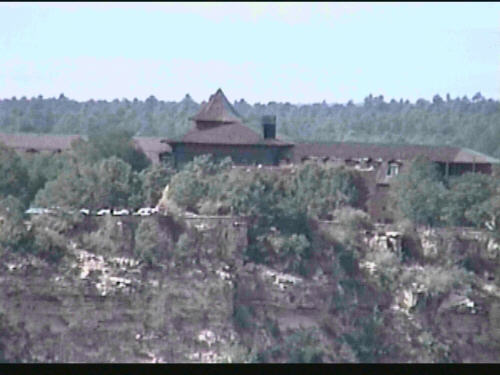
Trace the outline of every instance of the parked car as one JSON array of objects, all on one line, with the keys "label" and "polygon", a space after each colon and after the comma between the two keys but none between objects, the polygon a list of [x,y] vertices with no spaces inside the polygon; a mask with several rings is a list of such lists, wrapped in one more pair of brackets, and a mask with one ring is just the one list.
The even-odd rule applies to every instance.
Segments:
[{"label": "parked car", "polygon": [[111,214],[111,210],[109,209],[102,209],[98,211],[97,211],[96,215],[98,216],[109,215]]},{"label": "parked car", "polygon": [[47,209],[39,208],[30,208],[24,212],[26,213],[24,214],[33,215],[37,215],[47,213],[49,213],[45,211],[49,211]]},{"label": "parked car", "polygon": [[145,207],[142,208],[141,208],[132,215],[137,216],[149,216],[159,212],[157,208]]},{"label": "parked car", "polygon": [[113,216],[121,216],[128,215],[131,213],[126,209],[123,209],[119,210],[113,210],[112,213]]},{"label": "parked car", "polygon": [[86,216],[90,215],[90,210],[88,209],[83,208],[82,210],[81,208],[79,212],[84,215]]}]

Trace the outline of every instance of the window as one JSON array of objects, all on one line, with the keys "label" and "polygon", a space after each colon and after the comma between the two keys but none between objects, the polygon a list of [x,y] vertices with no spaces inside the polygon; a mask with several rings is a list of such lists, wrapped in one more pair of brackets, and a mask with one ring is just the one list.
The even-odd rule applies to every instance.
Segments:
[{"label": "window", "polygon": [[388,169],[387,171],[387,175],[390,176],[394,176],[398,175],[399,171],[399,165],[396,163],[389,163]]}]

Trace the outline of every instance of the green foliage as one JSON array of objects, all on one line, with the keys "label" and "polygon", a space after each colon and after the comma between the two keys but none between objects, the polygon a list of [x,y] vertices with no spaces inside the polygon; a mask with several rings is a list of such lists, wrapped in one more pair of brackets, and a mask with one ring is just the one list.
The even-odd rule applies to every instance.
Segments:
[{"label": "green foliage", "polygon": [[213,197],[213,191],[219,187],[217,180],[217,174],[229,169],[231,164],[229,160],[224,160],[220,162],[214,160],[211,155],[196,156],[193,161],[186,164],[183,169],[172,177],[170,185],[171,197],[179,206],[193,212],[199,212],[199,208],[202,200]]},{"label": "green foliage", "polygon": [[133,242],[132,234],[131,232],[122,221],[110,216],[104,216],[98,220],[100,220],[99,226],[97,230],[88,234],[84,234],[82,238],[83,245],[87,248],[90,249],[96,253],[108,255],[116,255],[121,252],[131,250],[128,248]]},{"label": "green foliage", "polygon": [[294,233],[290,235],[278,235],[274,234],[265,236],[259,240],[268,244],[269,246],[266,252],[270,263],[274,264],[277,262],[285,264],[285,270],[288,272],[297,272],[303,274],[305,270],[303,270],[303,263],[309,256],[308,251],[311,245],[305,234],[296,234]]},{"label": "green foliage", "polygon": [[365,212],[351,207],[343,207],[345,208],[338,209],[334,211],[334,216],[338,221],[338,222],[350,230],[354,231],[363,230],[369,230],[373,229],[373,225],[371,222],[370,216]]},{"label": "green foliage", "polygon": [[133,179],[133,173],[130,166],[123,161],[115,157],[103,160],[99,163],[93,166],[84,165],[77,163],[72,163],[60,173],[56,179],[48,182],[43,189],[38,192],[35,198],[35,205],[42,207],[58,207],[99,209],[105,207],[127,207],[129,198],[132,192],[131,187]]},{"label": "green foliage", "polygon": [[153,218],[146,218],[141,220],[135,234],[135,245],[134,252],[137,257],[150,265],[156,264],[158,262],[163,258],[160,253],[159,238],[159,226],[157,220]]},{"label": "green foliage", "polygon": [[489,321],[490,329],[489,331],[492,338],[498,342],[500,342],[500,303],[496,302],[491,305],[489,313]]},{"label": "green foliage", "polygon": [[142,171],[139,176],[141,180],[141,192],[143,197],[142,202],[148,206],[156,206],[160,200],[162,191],[169,183],[175,172],[174,170],[163,165],[157,164],[159,165],[153,165]]},{"label": "green foliage", "polygon": [[39,224],[33,224],[34,241],[33,248],[34,253],[40,257],[50,262],[57,262],[67,253],[67,238],[62,234],[50,227]]},{"label": "green foliage", "polygon": [[89,162],[96,162],[103,159],[107,159],[113,157],[119,158],[131,166],[132,170],[137,171],[145,170],[151,163],[144,153],[136,149],[132,141],[133,132],[121,129],[113,128],[107,130],[90,131],[87,151],[90,152],[85,156]]},{"label": "green foliage", "polygon": [[130,165],[123,161],[113,156],[111,158],[102,160],[98,167],[97,174],[98,178],[97,193],[97,201],[100,207],[127,207],[128,199],[131,192],[130,189],[130,184],[132,177],[132,171]]},{"label": "green foliage", "polygon": [[182,233],[179,238],[174,248],[174,258],[176,262],[185,263],[189,261],[197,252],[199,244],[199,236],[194,233]]},{"label": "green foliage", "polygon": [[[278,137],[285,135],[295,141],[318,141],[325,142],[338,141],[430,144],[451,144],[476,150],[500,158],[500,120],[499,101],[475,95],[473,100],[467,97],[436,100],[419,99],[412,103],[407,100],[387,100],[383,97],[368,95],[359,106],[352,103],[336,104],[319,103],[303,105],[271,102],[251,105],[243,100],[234,103],[235,108],[248,122],[249,127],[260,132],[260,116],[270,113],[276,114],[278,121]],[[0,122],[2,131],[13,132],[25,131],[38,133],[69,134],[86,134],[102,129],[118,129],[145,136],[162,136],[169,138],[184,134],[192,125],[189,119],[200,107],[188,96],[179,102],[167,102],[151,97],[144,101],[134,100],[95,101],[77,102],[64,97],[57,98],[5,99],[0,101]]]},{"label": "green foliage", "polygon": [[465,212],[465,218],[478,227],[484,227],[491,231],[492,235],[498,239],[500,239],[500,186],[497,179],[497,187],[490,197],[482,202],[471,207]]},{"label": "green foliage", "polygon": [[462,268],[457,266],[446,267],[430,265],[426,265],[422,269],[410,268],[404,269],[400,277],[400,282],[404,285],[410,286],[414,283],[422,285],[426,295],[432,298],[445,295],[453,290],[458,290],[465,287],[470,284],[472,275]]},{"label": "green foliage", "polygon": [[405,171],[396,177],[391,187],[393,197],[399,210],[403,217],[409,219],[416,224],[434,226],[440,223],[446,190],[443,183],[438,169],[436,165],[429,162],[424,158],[419,157],[414,160]]},{"label": "green foliage", "polygon": [[320,346],[316,331],[312,329],[307,330],[303,329],[295,332],[284,339],[284,348],[288,353],[288,363],[322,363],[322,360],[324,353]]},{"label": "green foliage", "polygon": [[343,340],[352,348],[356,355],[360,363],[375,363],[379,361],[380,356],[386,354],[388,348],[384,343],[384,331],[385,329],[382,315],[378,309],[374,308],[373,312],[368,316],[364,316],[357,320],[355,326],[358,327],[354,332],[342,335]]},{"label": "green foliage", "polygon": [[233,313],[233,318],[235,326],[238,329],[244,330],[248,330],[253,327],[253,317],[251,308],[247,306],[242,304],[237,304],[239,305],[235,305]]},{"label": "green foliage", "polygon": [[307,213],[308,217],[324,218],[335,209],[347,205],[356,205],[359,197],[359,192],[355,183],[356,177],[356,172],[347,170],[343,168],[335,168],[323,165],[313,162],[308,162],[299,166],[293,176],[284,183],[284,198],[293,203],[298,210]]},{"label": "green foliage", "polygon": [[456,226],[466,226],[472,224],[479,227],[484,224],[483,216],[481,206],[486,201],[493,195],[496,180],[490,176],[482,174],[471,173],[467,173],[459,177],[452,178],[449,183],[450,187],[446,197],[446,203],[443,209],[443,213],[444,219],[448,224]]},{"label": "green foliage", "polygon": [[4,248],[12,251],[27,252],[31,251],[32,242],[32,238],[25,225],[23,215],[24,208],[21,202],[16,198],[10,195],[0,201],[0,243]]},{"label": "green foliage", "polygon": [[59,154],[45,153],[27,154],[23,155],[23,161],[27,169],[29,177],[28,194],[29,192],[27,201],[32,201],[38,191],[42,189],[48,181],[56,179],[59,174],[66,166],[66,162],[65,157]]},{"label": "green foliage", "polygon": [[21,159],[14,150],[0,143],[0,199],[9,195],[19,198],[25,207],[26,205],[26,199],[28,198],[29,190],[28,192],[29,175],[27,170]]}]

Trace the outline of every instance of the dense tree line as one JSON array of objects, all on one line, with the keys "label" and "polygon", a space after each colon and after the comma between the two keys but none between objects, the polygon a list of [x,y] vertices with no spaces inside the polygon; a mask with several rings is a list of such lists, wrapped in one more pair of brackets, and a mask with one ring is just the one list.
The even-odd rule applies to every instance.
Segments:
[{"label": "dense tree line", "polygon": [[[362,104],[355,104],[351,101],[346,104],[335,104],[319,103],[304,105],[273,102],[251,105],[241,99],[233,104],[249,126],[260,132],[259,120],[263,114],[276,114],[278,123],[278,136],[298,141],[350,141],[394,143],[443,144],[467,147],[500,158],[500,101],[487,99],[478,93],[471,98],[451,98],[448,94],[445,98],[435,95],[431,100],[419,99],[414,103],[402,99],[386,101],[383,96],[367,96]],[[199,108],[199,104],[193,101],[189,95],[179,102],[164,102],[151,96],[144,101],[135,100],[94,101],[78,102],[67,98],[61,94],[59,98],[16,98],[0,100],[0,132],[28,132],[62,134],[89,134],[104,129],[116,129],[128,131],[135,135],[173,137],[183,135],[191,126],[189,119]]]}]

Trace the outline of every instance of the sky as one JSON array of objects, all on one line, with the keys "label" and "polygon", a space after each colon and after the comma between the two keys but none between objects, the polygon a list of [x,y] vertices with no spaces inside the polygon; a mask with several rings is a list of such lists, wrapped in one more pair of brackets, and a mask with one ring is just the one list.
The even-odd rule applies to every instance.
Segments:
[{"label": "sky", "polygon": [[145,99],[153,94],[158,100],[179,101],[188,93],[197,103],[205,100],[221,87],[230,101],[244,99],[248,102],[333,103],[362,102],[367,95],[383,95],[386,100],[403,98],[413,102],[420,98],[431,100],[434,95],[460,97],[480,92],[487,98],[500,99],[500,3],[449,2],[433,3],[296,3],[228,3],[224,2],[198,3],[118,3],[0,3],[0,98],[44,96],[57,98],[61,93],[73,100]]}]

